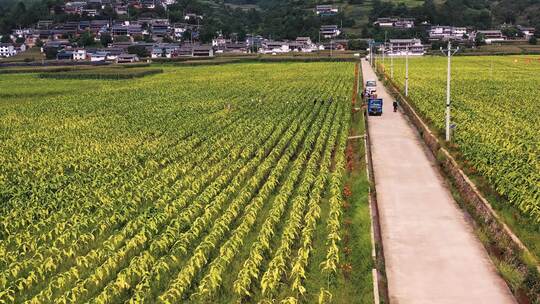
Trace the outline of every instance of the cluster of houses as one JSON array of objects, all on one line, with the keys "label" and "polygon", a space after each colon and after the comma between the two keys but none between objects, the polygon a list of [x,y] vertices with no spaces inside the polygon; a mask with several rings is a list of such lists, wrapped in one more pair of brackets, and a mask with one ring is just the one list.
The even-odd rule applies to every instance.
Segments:
[{"label": "cluster of houses", "polygon": [[37,22],[36,28],[14,29],[11,36],[12,40],[18,40],[23,39],[25,44],[31,47],[35,45],[37,41],[45,41],[74,38],[88,32],[92,34],[96,40],[105,34],[111,35],[113,39],[119,36],[124,36],[133,41],[143,37],[148,37],[156,41],[161,41],[166,37],[181,40],[185,32],[197,32],[199,26],[195,24],[183,23],[177,23],[171,24],[168,19],[142,18],[135,21],[114,22],[109,20],[68,21],[60,24],[54,24],[50,21],[46,20]]},{"label": "cluster of houses", "polygon": [[82,61],[99,62],[131,63],[141,60],[137,54],[131,54],[130,51],[134,47],[138,50],[137,53],[141,50],[145,53],[147,57],[156,58],[167,57],[165,58],[186,57],[210,57],[214,56],[214,48],[209,45],[205,45],[190,43],[158,43],[136,42],[123,42],[113,43],[105,48],[85,48],[75,47],[65,40],[46,42],[41,49],[45,53],[49,47],[57,50],[56,60]]},{"label": "cluster of houses", "polygon": [[[119,15],[129,15],[129,7],[139,8],[154,9],[159,6],[165,7],[175,3],[175,0],[76,0],[74,1],[67,1],[60,7],[61,13],[70,14],[74,14],[82,16],[94,17],[101,16],[104,10],[108,8],[112,10]],[[59,8],[52,8],[52,10]]]},{"label": "cluster of houses", "polygon": [[187,42],[179,43],[125,42],[113,42],[108,47],[102,48],[82,48],[74,46],[67,40],[55,40],[46,42],[41,48],[41,52],[47,52],[49,48],[55,50],[57,60],[85,61],[96,62],[108,61],[109,62],[122,63],[135,62],[140,60],[139,56],[135,54],[130,54],[130,50],[137,49],[138,51],[143,50],[147,57],[156,58],[201,57],[212,57],[216,54],[225,53],[247,53],[255,51],[259,53],[276,55],[291,52],[304,52],[304,53],[327,49],[338,50],[344,50],[347,45],[347,40],[336,40],[328,43],[316,44],[308,37],[299,37],[294,40],[279,41],[266,39],[260,36],[247,36],[244,41],[234,41],[220,35],[212,41],[212,44],[203,44]]},{"label": "cluster of houses", "polygon": [[[484,41],[488,44],[510,40],[517,40],[518,38],[514,37],[506,37],[502,31],[507,25],[503,25],[501,29],[483,30],[476,30],[470,27],[462,27],[438,25],[431,25],[425,22],[418,25],[426,29],[429,41],[446,41],[450,40],[457,41],[475,41],[478,35],[482,35]],[[408,18],[391,18],[378,18],[373,24],[374,26],[382,28],[399,30],[408,29],[415,27],[414,19]],[[517,24],[516,29],[521,32],[520,39],[526,41],[535,35],[535,29],[531,27],[524,27]]]}]

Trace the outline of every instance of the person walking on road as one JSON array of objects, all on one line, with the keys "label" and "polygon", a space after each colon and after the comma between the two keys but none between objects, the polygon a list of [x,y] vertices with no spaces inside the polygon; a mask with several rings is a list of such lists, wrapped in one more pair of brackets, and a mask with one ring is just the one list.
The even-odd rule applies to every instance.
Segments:
[{"label": "person walking on road", "polygon": [[398,101],[396,100],[394,100],[393,103],[393,108],[394,112],[397,112],[398,105]]}]

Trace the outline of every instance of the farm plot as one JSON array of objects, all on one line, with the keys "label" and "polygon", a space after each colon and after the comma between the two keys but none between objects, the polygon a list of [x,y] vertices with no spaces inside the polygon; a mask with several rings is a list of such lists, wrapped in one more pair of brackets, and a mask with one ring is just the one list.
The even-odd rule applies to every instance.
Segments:
[{"label": "farm plot", "polygon": [[[0,303],[185,303],[282,301],[368,303],[372,300],[369,220],[365,194],[355,191],[367,187],[367,182],[351,191],[347,182],[350,171],[345,151],[351,123],[350,99],[353,82],[353,65],[349,63],[239,64],[207,67],[165,68],[162,74],[126,81],[38,79],[34,74],[7,75],[1,84],[0,125]],[[351,226],[355,240],[349,241]]]},{"label": "farm plot", "polygon": [[[539,241],[540,205],[540,109],[537,105],[540,92],[540,62],[537,57],[513,56],[489,57],[458,57],[453,58],[452,71],[452,122],[457,125],[453,135],[453,142],[473,174],[478,173],[486,178],[496,191],[508,201],[514,208],[509,220],[514,221],[518,213],[531,220],[528,228],[534,235],[525,236],[525,240],[536,253],[540,253]],[[444,126],[444,109],[446,89],[446,58],[438,57],[427,57],[410,60],[409,69],[410,96],[419,112],[430,121],[441,135]],[[395,59],[394,64],[394,79],[400,87],[404,87],[405,68],[403,59]],[[389,73],[390,63],[387,59],[385,68]]]}]

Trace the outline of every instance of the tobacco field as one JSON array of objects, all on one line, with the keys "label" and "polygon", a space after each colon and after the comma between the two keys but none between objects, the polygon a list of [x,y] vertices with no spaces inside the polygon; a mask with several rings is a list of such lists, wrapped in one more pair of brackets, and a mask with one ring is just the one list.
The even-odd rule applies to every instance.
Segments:
[{"label": "tobacco field", "polygon": [[[522,214],[531,219],[537,225],[540,221],[540,108],[538,104],[540,93],[540,59],[536,56],[498,56],[494,57],[456,56],[452,60],[451,113],[455,129],[452,134],[453,142],[462,154],[468,166],[483,176],[492,184],[494,189]],[[444,119],[446,96],[446,57],[413,58],[409,62],[409,96],[420,113],[430,121],[440,133],[444,132]],[[404,89],[405,59],[394,59],[394,81]],[[385,59],[386,73],[390,75],[390,60]]]},{"label": "tobacco field", "polygon": [[[0,84],[0,303],[332,303],[370,303],[372,299],[370,226],[367,202],[367,180],[363,183],[366,193],[359,193],[347,184],[348,169],[347,140],[351,126],[351,98],[354,76],[352,63],[274,63],[189,67],[163,67],[164,73],[131,80],[40,79],[36,74],[5,74]],[[465,102],[477,119],[456,117],[459,127],[478,130],[471,135],[456,133],[465,153],[503,190],[514,184],[519,186],[507,193],[522,210],[538,216],[538,192],[531,191],[539,176],[537,120],[530,119],[532,113],[539,114],[533,97],[513,116],[511,102],[523,88],[507,87],[494,105],[508,110],[482,112]],[[419,89],[422,80],[413,78],[415,99],[435,92]],[[488,139],[501,144],[491,147],[472,143]],[[525,66],[514,74],[518,77],[531,67]],[[429,101],[421,104],[427,112],[431,107]],[[506,152],[517,156],[506,161]],[[490,121],[488,125],[473,122],[479,120]],[[456,100],[467,97],[465,91]],[[511,135],[518,128],[520,136]],[[499,79],[489,85],[496,87]]]}]

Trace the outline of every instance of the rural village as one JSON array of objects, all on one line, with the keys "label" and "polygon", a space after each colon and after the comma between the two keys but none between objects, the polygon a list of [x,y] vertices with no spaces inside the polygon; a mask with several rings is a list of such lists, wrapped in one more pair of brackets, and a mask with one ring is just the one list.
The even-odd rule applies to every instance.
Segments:
[{"label": "rural village", "polygon": [[[293,52],[308,53],[326,50],[365,50],[375,44],[378,51],[390,56],[423,55],[436,43],[450,40],[458,44],[473,48],[481,44],[536,41],[534,28],[517,25],[505,25],[498,29],[478,30],[473,27],[459,27],[444,25],[433,25],[428,22],[415,23],[414,18],[382,17],[373,22],[373,26],[385,30],[404,30],[418,28],[427,33],[423,42],[420,38],[392,39],[377,43],[371,38],[360,39],[361,43],[354,45],[344,36],[341,27],[335,24],[321,25],[317,37],[298,37],[294,40],[276,40],[259,35],[247,34],[242,40],[233,32],[228,38],[217,32],[211,43],[201,43],[199,37],[203,15],[187,13],[183,16],[184,22],[171,23],[168,19],[144,18],[123,21],[100,18],[104,10],[111,9],[119,16],[127,16],[129,6],[151,10],[159,6],[163,9],[175,2],[167,1],[145,0],[126,3],[107,0],[89,0],[68,2],[59,8],[60,13],[78,16],[79,21],[68,21],[61,23],[55,23],[50,20],[40,20],[35,26],[28,28],[14,28],[9,36],[2,37],[0,47],[0,57],[10,57],[23,52],[32,47],[38,47],[47,59],[75,61],[130,63],[151,58],[200,57],[211,57],[221,54],[232,53],[236,54],[255,53],[276,55]],[[337,15],[340,9],[331,5],[317,5],[314,9],[315,15],[323,17]]]}]

